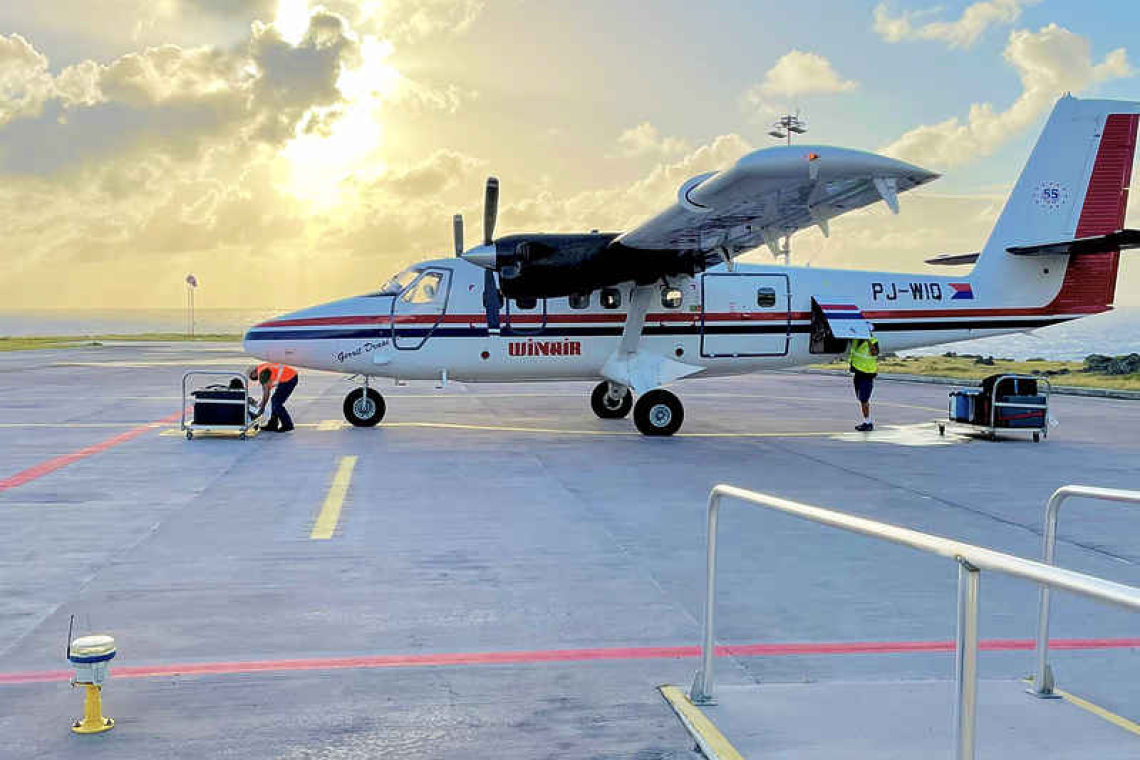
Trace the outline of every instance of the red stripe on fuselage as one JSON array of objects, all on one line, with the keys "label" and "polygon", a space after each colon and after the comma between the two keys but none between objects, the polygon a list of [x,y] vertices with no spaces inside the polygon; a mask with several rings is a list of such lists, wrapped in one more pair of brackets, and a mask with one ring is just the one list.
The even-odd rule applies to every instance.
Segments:
[{"label": "red stripe on fuselage", "polygon": [[[913,320],[947,318],[1066,316],[1078,317],[1096,313],[1080,309],[1063,310],[1051,305],[1047,307],[1005,308],[919,309],[863,310],[863,316],[872,321]],[[354,317],[312,318],[275,321],[259,325],[252,329],[270,328],[336,326],[391,326],[388,316],[358,316]],[[705,313],[703,317],[704,322],[745,321],[810,321],[811,312],[728,312],[724,313]],[[625,312],[613,314],[547,314],[544,321],[550,325],[571,323],[600,325],[625,323]],[[436,315],[412,315],[398,318],[398,324],[485,324],[487,315],[480,313],[447,315],[441,320]],[[658,313],[646,315],[646,322],[698,323],[703,319],[701,313]],[[511,315],[511,324],[543,324],[543,315]]]}]

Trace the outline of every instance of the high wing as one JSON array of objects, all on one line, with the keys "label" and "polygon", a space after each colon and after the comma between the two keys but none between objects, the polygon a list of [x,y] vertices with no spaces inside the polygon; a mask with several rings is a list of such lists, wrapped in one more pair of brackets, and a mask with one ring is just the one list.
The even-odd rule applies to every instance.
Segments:
[{"label": "high wing", "polygon": [[615,242],[634,249],[708,252],[710,259],[731,257],[766,243],[777,256],[780,252],[779,239],[816,225],[828,236],[828,221],[847,212],[881,201],[898,214],[898,194],[936,179],[939,175],[914,165],[869,152],[826,146],[796,146],[768,148],[745,155],[731,169],[695,176],[680,187],[677,202],[659,214],[619,236]]}]

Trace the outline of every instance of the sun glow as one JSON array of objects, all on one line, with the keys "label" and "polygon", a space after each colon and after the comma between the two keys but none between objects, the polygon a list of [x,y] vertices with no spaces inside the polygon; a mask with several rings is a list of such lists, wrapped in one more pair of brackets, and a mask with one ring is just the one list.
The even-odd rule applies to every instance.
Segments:
[{"label": "sun glow", "polygon": [[297,45],[304,37],[308,29],[310,14],[308,0],[278,0],[276,14],[273,24],[284,39],[292,45]]},{"label": "sun glow", "polygon": [[[369,180],[383,173],[385,167],[380,155],[383,134],[380,117],[384,104],[397,94],[401,77],[388,60],[393,51],[391,44],[367,34],[359,42],[359,55],[355,65],[340,72],[336,83],[343,102],[330,108],[312,108],[299,125],[297,133],[280,154],[288,162],[288,177],[285,188],[291,195],[308,203],[314,212],[326,211],[341,201],[341,185],[350,178]],[[303,39],[308,27],[310,12],[306,0],[280,0],[275,25],[286,39],[296,44]]]}]

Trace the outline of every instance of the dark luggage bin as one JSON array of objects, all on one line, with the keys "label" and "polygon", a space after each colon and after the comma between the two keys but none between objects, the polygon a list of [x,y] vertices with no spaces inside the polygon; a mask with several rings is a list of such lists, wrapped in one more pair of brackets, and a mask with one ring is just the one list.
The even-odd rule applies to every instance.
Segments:
[{"label": "dark luggage bin", "polygon": [[1024,408],[1028,406],[1046,406],[1046,397],[1033,395],[1035,396],[1011,396],[999,399],[999,404],[1010,404],[1022,406],[997,406],[994,424],[999,427],[1012,428],[1045,428],[1045,409]]},{"label": "dark luggage bin", "polygon": [[242,426],[246,424],[246,394],[244,390],[236,390],[207,388],[193,392],[193,425],[231,425]]}]

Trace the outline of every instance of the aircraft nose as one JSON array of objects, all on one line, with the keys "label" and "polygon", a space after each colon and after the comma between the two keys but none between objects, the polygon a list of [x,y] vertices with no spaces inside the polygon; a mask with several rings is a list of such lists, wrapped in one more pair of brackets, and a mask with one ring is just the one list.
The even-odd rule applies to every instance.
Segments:
[{"label": "aircraft nose", "polygon": [[242,344],[244,352],[256,358],[263,360],[268,360],[266,353],[270,342],[266,338],[266,328],[270,325],[273,319],[250,327],[244,334]]}]

